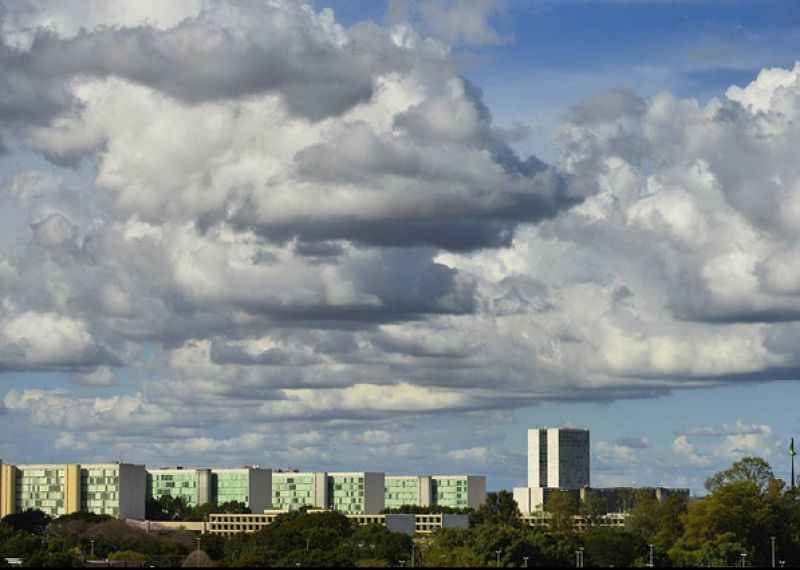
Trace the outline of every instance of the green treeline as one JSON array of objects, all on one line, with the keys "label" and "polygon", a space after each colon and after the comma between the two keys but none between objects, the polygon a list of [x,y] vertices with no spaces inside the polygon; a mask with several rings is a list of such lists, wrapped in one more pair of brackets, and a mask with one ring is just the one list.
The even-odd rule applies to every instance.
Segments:
[{"label": "green treeline", "polygon": [[[489,493],[486,505],[470,514],[470,529],[443,529],[431,535],[412,538],[377,525],[355,528],[345,516],[334,512],[308,513],[302,510],[279,516],[273,524],[258,532],[227,537],[180,532],[150,533],[110,518],[88,514],[69,515],[53,521],[39,511],[29,511],[4,518],[0,524],[0,557],[21,557],[29,567],[81,566],[94,552],[94,557],[163,567],[176,566],[280,567],[411,566],[412,556],[416,566],[482,567],[499,565],[507,567],[575,566],[576,552],[582,550],[585,567],[647,566],[651,555],[656,566],[735,566],[744,558],[748,566],[770,566],[773,540],[778,561],[790,566],[800,561],[800,501],[796,493],[775,477],[769,465],[759,458],[746,458],[707,480],[708,496],[688,501],[675,495],[660,503],[648,492],[635,495],[624,528],[600,526],[603,513],[600,501],[590,498],[579,505],[571,493],[554,493],[546,506],[551,515],[542,529],[525,526],[510,492]],[[181,502],[163,498],[147,507],[167,520],[203,518],[209,506],[189,509]],[[580,515],[588,528],[576,531],[574,515]],[[243,512],[244,505],[225,505],[229,512]]]},{"label": "green treeline", "polygon": [[250,509],[243,503],[235,501],[227,502],[220,505],[209,503],[191,507],[185,497],[172,497],[168,495],[163,495],[158,499],[149,498],[146,503],[145,516],[147,520],[162,521],[174,521],[197,522],[206,520],[208,515],[217,513],[236,514],[250,514]]},{"label": "green treeline", "polygon": [[0,525],[0,560],[6,557],[22,557],[26,567],[80,567],[94,555],[95,559],[140,562],[161,567],[187,566],[270,567],[320,566],[326,567],[379,566],[409,564],[414,550],[410,536],[391,532],[379,525],[354,527],[348,518],[336,512],[307,513],[299,511],[279,516],[273,524],[259,532],[228,537],[207,534],[203,535],[180,531],[149,533],[114,519],[83,513],[62,517],[52,522],[38,510],[5,517]]},{"label": "green treeline", "polygon": [[[554,493],[545,508],[552,514],[545,528],[532,528],[522,524],[512,495],[507,492],[491,493],[486,507],[474,513],[470,530],[444,530],[434,534],[425,553],[425,561],[432,566],[495,566],[499,557],[501,566],[525,566],[546,566],[575,567],[577,550],[583,549],[584,565],[588,567],[648,566],[652,544],[653,561],[657,567],[735,566],[741,563],[743,553],[747,566],[770,566],[773,536],[777,563],[785,560],[787,566],[800,561],[800,493],[787,488],[784,482],[776,478],[770,466],[760,458],[746,458],[706,480],[708,496],[687,502],[676,495],[660,503],[648,493],[637,494],[624,528],[598,526],[603,512],[592,498],[579,505],[573,493]],[[583,515],[591,527],[581,532],[574,529],[574,515]]]}]

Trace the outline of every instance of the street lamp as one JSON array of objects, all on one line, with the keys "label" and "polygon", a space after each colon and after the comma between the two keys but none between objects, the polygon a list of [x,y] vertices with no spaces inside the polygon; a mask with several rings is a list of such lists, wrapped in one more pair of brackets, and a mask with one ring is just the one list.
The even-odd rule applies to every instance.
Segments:
[{"label": "street lamp", "polygon": [[528,566],[528,562],[529,558],[528,556],[524,556],[523,559],[524,563],[524,567],[527,568]]},{"label": "street lamp", "polygon": [[500,566],[500,562],[501,550],[497,550],[496,552],[497,560],[496,566],[499,568]]},{"label": "street lamp", "polygon": [[649,544],[649,562],[648,566],[651,568],[655,568],[654,557],[654,546],[653,544]]},{"label": "street lamp", "polygon": [[90,541],[90,555],[93,559],[95,555],[95,541],[96,540],[92,539]]},{"label": "street lamp", "polygon": [[747,566],[746,560],[747,556],[747,554],[745,553],[741,553],[740,558],[741,556],[741,567],[743,568]]},{"label": "street lamp", "polygon": [[576,551],[576,567],[579,568],[583,568],[584,556],[583,557],[584,551],[584,547],[578,547]]},{"label": "street lamp", "polygon": [[770,537],[771,545],[771,567],[774,568],[776,567],[776,539],[775,535]]}]

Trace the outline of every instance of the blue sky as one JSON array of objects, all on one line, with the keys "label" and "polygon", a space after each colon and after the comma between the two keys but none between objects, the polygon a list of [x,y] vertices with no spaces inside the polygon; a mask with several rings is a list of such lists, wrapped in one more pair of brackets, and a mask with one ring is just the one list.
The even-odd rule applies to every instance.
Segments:
[{"label": "blue sky", "polygon": [[[795,371],[799,371],[800,269],[795,267],[800,221],[800,176],[790,151],[798,136],[800,8],[794,1],[729,1],[314,0],[311,12],[287,5],[189,0],[168,5],[98,5],[93,1],[0,2],[4,82],[0,77],[0,139],[10,151],[0,157],[0,394],[0,456],[13,462],[123,459],[156,464],[234,464],[248,462],[277,467],[488,473],[491,490],[524,484],[526,428],[569,424],[592,429],[594,484],[673,484],[701,492],[704,478],[746,454],[764,455],[785,478],[788,438],[800,432]],[[50,26],[52,44],[30,42],[41,25]],[[154,61],[137,44],[163,54]]]}]

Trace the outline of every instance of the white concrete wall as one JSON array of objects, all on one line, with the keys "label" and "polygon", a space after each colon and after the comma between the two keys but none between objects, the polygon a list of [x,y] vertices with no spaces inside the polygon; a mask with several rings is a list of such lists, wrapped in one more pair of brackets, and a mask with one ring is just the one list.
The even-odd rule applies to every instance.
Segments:
[{"label": "white concrete wall", "polygon": [[531,512],[531,487],[517,487],[513,489],[513,495],[514,499],[517,504],[519,509],[522,514],[527,514]]},{"label": "white concrete wall", "polygon": [[528,463],[528,487],[537,487],[542,485],[540,476],[539,455],[540,457],[539,429],[528,429],[528,447],[527,451]]},{"label": "white concrete wall", "polygon": [[560,430],[557,428],[549,428],[547,431],[547,483],[546,487],[560,487],[560,451],[559,442]]}]

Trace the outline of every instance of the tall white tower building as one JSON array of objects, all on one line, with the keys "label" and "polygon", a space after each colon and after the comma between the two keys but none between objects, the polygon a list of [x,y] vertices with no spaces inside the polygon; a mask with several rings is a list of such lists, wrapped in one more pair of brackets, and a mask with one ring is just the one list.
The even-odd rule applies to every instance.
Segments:
[{"label": "tall white tower building", "polygon": [[528,486],[524,488],[514,488],[514,495],[521,511],[525,513],[542,508],[547,499],[549,489],[562,489],[577,490],[590,485],[590,430],[567,428],[541,428],[528,430]]},{"label": "tall white tower building", "polygon": [[567,428],[543,428],[528,430],[528,486],[565,489],[579,489],[590,484],[590,434],[588,430]]}]

